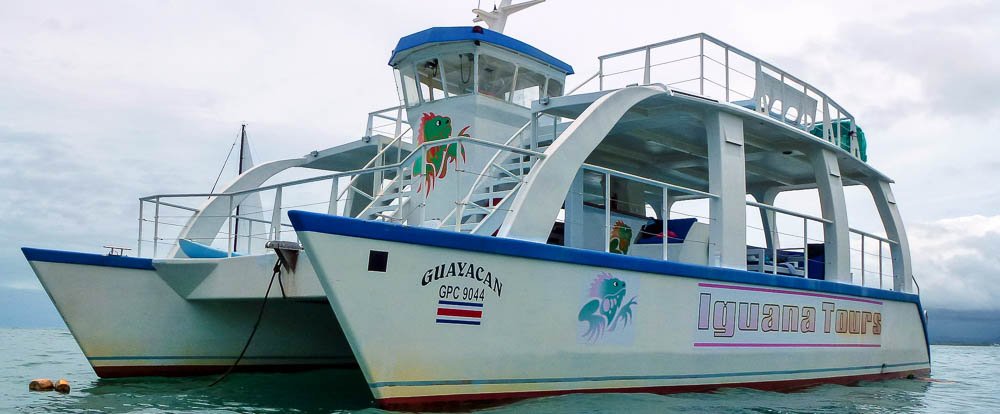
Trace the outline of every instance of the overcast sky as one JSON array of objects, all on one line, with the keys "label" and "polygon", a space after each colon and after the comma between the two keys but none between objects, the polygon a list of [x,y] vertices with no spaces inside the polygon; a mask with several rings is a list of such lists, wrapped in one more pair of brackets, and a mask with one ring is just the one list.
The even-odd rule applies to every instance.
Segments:
[{"label": "overcast sky", "polygon": [[[41,289],[18,248],[28,246],[99,252],[103,244],[135,245],[138,197],[155,193],[208,191],[242,122],[248,123],[258,162],[296,156],[361,137],[368,112],[399,104],[387,58],[399,37],[433,26],[469,25],[477,1],[245,2],[61,2],[0,0],[0,303],[4,289]],[[596,71],[598,55],[698,32],[706,32],[781,67],[826,92],[855,115],[867,134],[869,162],[896,180],[895,191],[910,237],[915,269],[927,306],[1000,310],[1000,191],[995,183],[1000,177],[1000,78],[1000,5],[982,1],[809,1],[701,2],[551,0],[511,18],[504,33],[529,43],[573,65],[578,73],[567,82],[571,88]],[[881,233],[877,220],[863,218],[850,225]],[[851,205],[865,205],[864,192],[851,191]]]}]

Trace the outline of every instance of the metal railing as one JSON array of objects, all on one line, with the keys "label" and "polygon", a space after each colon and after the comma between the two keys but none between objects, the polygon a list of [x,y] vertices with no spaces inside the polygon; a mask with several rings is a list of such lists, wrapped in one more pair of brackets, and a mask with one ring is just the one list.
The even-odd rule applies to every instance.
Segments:
[{"label": "metal railing", "polygon": [[[163,225],[182,229],[190,226],[192,217],[197,214],[201,218],[223,218],[225,222],[219,232],[205,244],[225,239],[225,250],[232,256],[236,220],[268,225],[267,231],[259,233],[248,232],[248,240],[280,240],[283,233],[294,233],[289,224],[282,222],[282,212],[292,208],[308,207],[313,208],[324,207],[329,214],[344,215],[348,213],[346,206],[342,209],[339,205],[346,202],[347,193],[338,191],[338,180],[355,177],[359,175],[395,171],[397,179],[404,177],[403,170],[409,168],[417,156],[424,155],[431,148],[457,143],[481,146],[503,152],[541,157],[545,155],[533,151],[469,137],[454,137],[417,145],[410,153],[397,162],[389,164],[365,167],[360,169],[294,180],[246,190],[217,193],[182,193],[154,195],[140,198],[137,254],[142,257],[144,243],[152,243],[153,257],[159,256],[159,244],[175,245],[176,239],[163,237]],[[320,184],[330,182],[325,187],[329,192],[318,202],[301,202],[290,206],[284,199],[284,193],[293,188],[310,184]],[[247,195],[273,192],[271,208],[239,215],[234,214],[235,208]],[[200,204],[205,204],[205,198],[222,198],[229,208],[221,216],[202,216],[198,208],[169,200],[191,199]],[[160,214],[163,208],[176,209],[192,214],[184,216]],[[144,239],[145,223],[151,223],[153,228],[152,239]],[[254,218],[252,214],[271,213],[270,221]],[[147,204],[152,204],[153,219],[146,218]],[[164,219],[183,219],[187,224],[171,223]],[[381,186],[372,189],[378,194],[385,189]],[[367,197],[375,199],[373,195],[363,194]]]},{"label": "metal railing", "polygon": [[[754,207],[772,213],[779,213],[784,215],[802,219],[802,232],[801,236],[803,256],[801,273],[803,277],[808,277],[810,260],[809,255],[809,247],[810,241],[823,241],[820,239],[810,239],[809,234],[809,222],[824,224],[829,224],[833,222],[829,220],[781,208],[771,205],[750,201],[746,201],[747,206]],[[779,232],[777,228],[777,217],[772,217],[769,221],[771,225],[765,224],[762,230],[771,234],[767,236],[771,241],[769,248],[772,260],[771,273],[777,276],[779,265],[779,240],[782,235],[794,237],[799,237],[799,235],[784,233]],[[766,254],[759,258],[759,267],[762,272],[766,272]],[[782,251],[794,250],[797,248],[783,248]],[[792,269],[797,271],[800,269]]]},{"label": "metal railing", "polygon": [[[663,84],[674,90],[738,104],[818,136],[860,158],[860,149],[856,138],[857,128],[854,117],[826,94],[804,81],[753,55],[704,33],[687,36],[600,56],[597,77],[601,91],[633,85]],[[578,87],[588,83],[590,78]]]},{"label": "metal railing", "polygon": [[[866,265],[866,256],[872,256],[877,257],[878,288],[884,289],[884,275],[895,276],[890,264],[890,269],[885,269],[885,261],[892,258],[884,254],[884,246],[891,244],[898,244],[898,242],[893,240],[856,229],[850,229],[851,233],[860,236],[860,249],[851,248],[851,250],[859,254],[860,259],[859,262],[860,267],[854,267],[852,263],[852,270],[858,270],[860,273],[862,286],[867,286],[866,275],[870,271]],[[877,242],[878,248],[878,253],[869,253],[866,247],[866,240],[873,240]],[[889,285],[894,287],[894,284]]]},{"label": "metal railing", "polygon": [[[604,212],[604,240],[610,240],[613,229],[612,224],[612,202],[611,181],[612,177],[623,179],[647,185],[660,190],[661,198],[660,203],[661,209],[658,213],[664,224],[668,223],[670,216],[669,205],[669,199],[671,191],[703,198],[717,198],[717,195],[689,188],[655,180],[603,167],[584,163],[581,171],[591,171],[603,175],[604,184],[603,188]],[[669,243],[664,236],[661,253],[663,261],[668,259]],[[604,247],[605,252],[610,252],[610,245],[605,242]]]}]

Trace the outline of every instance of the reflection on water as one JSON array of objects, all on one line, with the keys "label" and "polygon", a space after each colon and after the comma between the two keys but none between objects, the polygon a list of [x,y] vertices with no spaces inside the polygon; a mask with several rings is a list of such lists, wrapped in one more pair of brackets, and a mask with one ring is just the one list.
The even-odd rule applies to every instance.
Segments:
[{"label": "reflection on water", "polygon": [[[104,380],[96,378],[69,334],[62,331],[0,329],[0,379],[0,412],[153,413],[346,412],[381,412],[371,406],[371,395],[360,371],[335,369],[286,374],[234,374],[215,387],[206,387],[217,377],[179,378],[139,378]],[[768,392],[746,389],[727,389],[714,392],[666,395],[636,394],[582,394],[533,399],[480,410],[487,413],[537,412],[541,413],[618,412],[639,413],[684,412],[779,413],[853,413],[1000,412],[1000,387],[995,379],[1000,375],[1000,347],[971,347],[933,346],[932,380],[901,380],[866,382],[853,386],[826,385],[789,393]],[[32,377],[67,377],[75,387],[69,395],[26,392],[27,384]]]},{"label": "reflection on water", "polygon": [[371,396],[360,370],[319,370],[309,372],[286,374],[233,374],[214,387],[207,387],[216,377],[96,379],[80,387],[68,396],[50,394],[25,406],[25,411],[37,411],[126,413],[155,411],[172,412],[202,412],[222,410],[226,412],[328,412],[361,410],[371,406]]}]

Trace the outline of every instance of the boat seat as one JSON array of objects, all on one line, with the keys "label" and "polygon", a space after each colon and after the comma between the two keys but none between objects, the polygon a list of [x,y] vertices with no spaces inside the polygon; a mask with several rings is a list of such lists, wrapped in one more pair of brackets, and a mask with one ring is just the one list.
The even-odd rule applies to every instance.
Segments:
[{"label": "boat seat", "polygon": [[[636,244],[662,244],[663,240],[663,221],[659,219],[654,219],[650,218],[646,225],[642,226],[638,235],[635,241]],[[684,218],[682,219],[672,219],[668,221],[667,230],[668,243],[683,243],[694,224],[698,220],[695,218]]]}]

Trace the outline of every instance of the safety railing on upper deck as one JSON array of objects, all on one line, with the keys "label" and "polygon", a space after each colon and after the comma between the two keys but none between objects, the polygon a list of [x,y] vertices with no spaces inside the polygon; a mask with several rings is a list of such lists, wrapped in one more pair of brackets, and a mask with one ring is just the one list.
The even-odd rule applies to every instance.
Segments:
[{"label": "safety railing on upper deck", "polygon": [[753,55],[704,33],[687,36],[600,56],[598,72],[576,88],[580,88],[597,79],[597,90],[604,91],[628,86],[661,83],[676,91],[730,103],[755,111],[812,134],[843,149],[859,159],[866,159],[857,137],[858,133],[855,118],[826,94],[808,83]]}]

